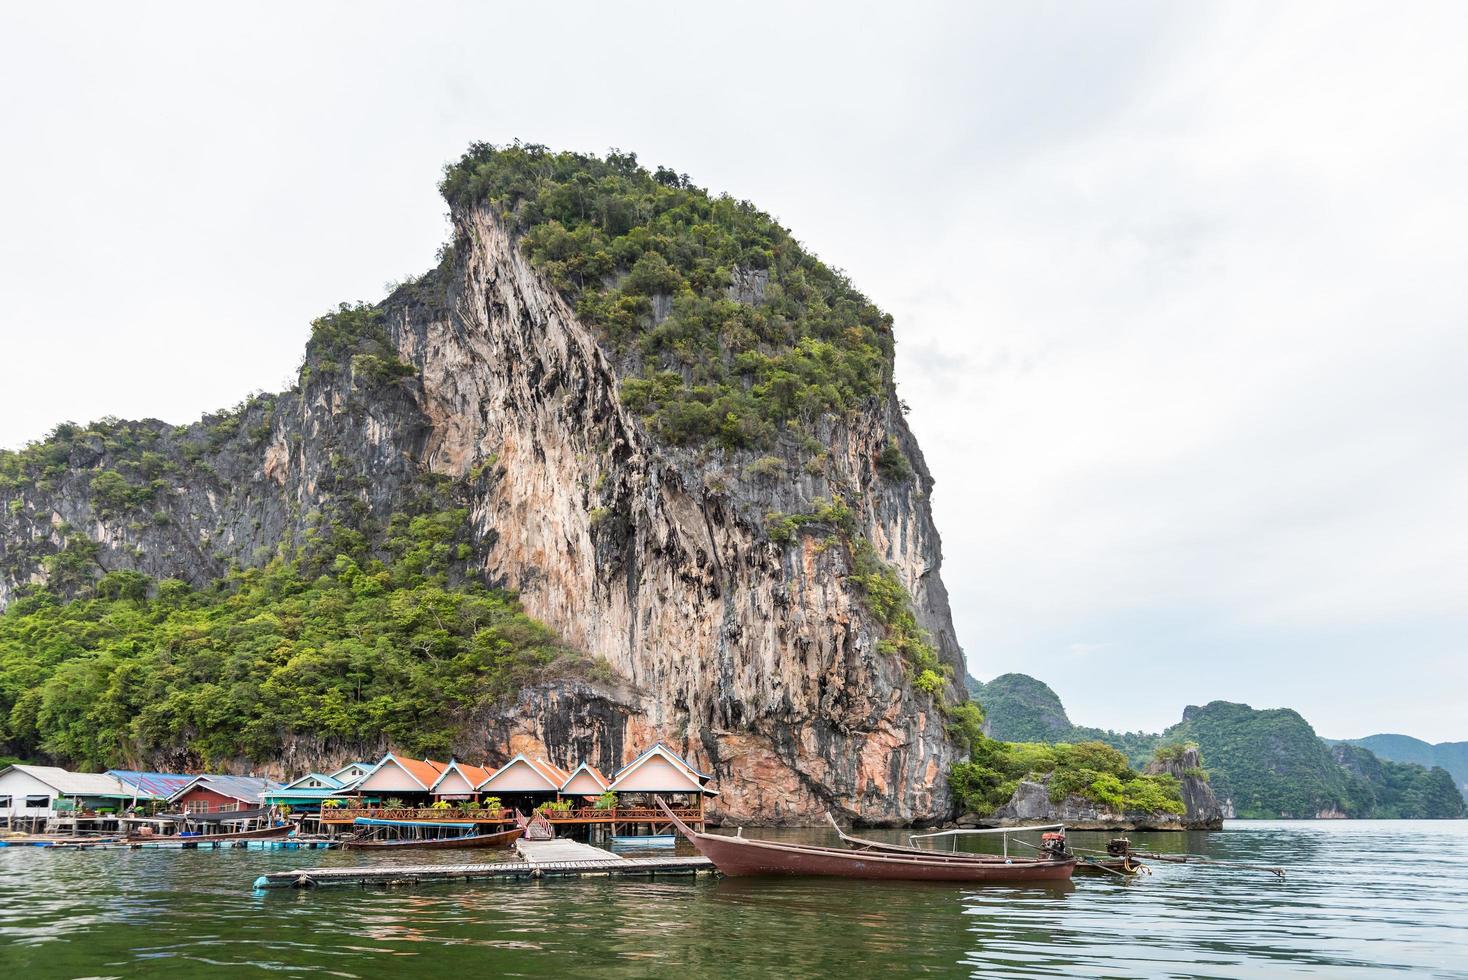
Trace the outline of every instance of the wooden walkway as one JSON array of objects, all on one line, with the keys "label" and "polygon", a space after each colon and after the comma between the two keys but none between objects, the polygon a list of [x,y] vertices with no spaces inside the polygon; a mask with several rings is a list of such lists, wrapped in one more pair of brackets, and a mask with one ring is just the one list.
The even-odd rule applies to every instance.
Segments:
[{"label": "wooden walkway", "polygon": [[538,841],[521,838],[516,840],[514,846],[516,850],[526,861],[534,863],[554,863],[581,862],[600,863],[625,860],[612,852],[586,844],[565,839],[555,839]]},{"label": "wooden walkway", "polygon": [[517,848],[526,860],[464,865],[414,865],[303,869],[265,874],[254,880],[255,889],[284,888],[305,888],[329,885],[387,886],[497,879],[538,879],[547,877],[612,876],[621,877],[713,873],[713,863],[701,856],[679,856],[625,858],[607,851],[570,841],[554,840],[538,842],[517,842]]}]

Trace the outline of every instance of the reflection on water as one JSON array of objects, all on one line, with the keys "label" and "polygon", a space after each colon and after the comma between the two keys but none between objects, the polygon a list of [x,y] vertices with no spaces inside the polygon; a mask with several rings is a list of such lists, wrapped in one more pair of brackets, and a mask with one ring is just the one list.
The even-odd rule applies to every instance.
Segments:
[{"label": "reflection on water", "polygon": [[[49,851],[32,848],[0,848],[0,958],[5,978],[101,976],[332,976],[374,978],[407,976],[784,977],[953,976],[1365,976],[1399,973],[1468,978],[1468,825],[1463,822],[1236,822],[1218,834],[1133,834],[1140,849],[1204,852],[1220,859],[1288,866],[1289,877],[1158,863],[1151,879],[1083,878],[1062,885],[976,888],[934,883],[876,883],[804,879],[557,880],[449,885],[396,890],[341,888],[256,894],[249,885],[262,871],[372,863],[461,863],[462,855],[435,853],[376,855],[333,852]],[[765,835],[830,843],[824,830]],[[1105,834],[1073,834],[1080,846],[1100,846]]]}]

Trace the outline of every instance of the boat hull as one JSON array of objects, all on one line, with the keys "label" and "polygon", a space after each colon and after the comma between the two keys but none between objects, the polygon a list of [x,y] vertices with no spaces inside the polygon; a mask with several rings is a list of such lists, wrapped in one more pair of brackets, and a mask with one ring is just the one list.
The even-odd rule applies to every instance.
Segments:
[{"label": "boat hull", "polygon": [[694,847],[711,860],[724,874],[732,876],[777,875],[842,877],[874,880],[916,880],[978,882],[1040,882],[1068,880],[1074,872],[1075,860],[1039,861],[931,861],[863,851],[804,851],[791,848],[771,849],[752,841],[737,841],[730,846],[713,839],[712,835],[691,841]]},{"label": "boat hull", "polygon": [[1016,883],[1065,881],[1069,879],[1076,868],[1076,858],[1042,859],[1020,858],[979,861],[915,855],[788,844],[695,832],[665,808],[665,812],[700,854],[708,858],[723,873],[730,876],[804,876],[839,877],[871,880],[941,881],[980,883]]},{"label": "boat hull", "polygon": [[469,849],[503,847],[509,846],[524,833],[519,827],[511,830],[496,833],[429,840],[415,840],[345,841],[340,845],[345,849]]},{"label": "boat hull", "polygon": [[281,826],[224,834],[191,836],[173,835],[137,835],[126,837],[126,843],[141,843],[167,841],[188,844],[220,842],[238,840],[267,839],[285,837],[296,829],[294,825],[286,824]]}]

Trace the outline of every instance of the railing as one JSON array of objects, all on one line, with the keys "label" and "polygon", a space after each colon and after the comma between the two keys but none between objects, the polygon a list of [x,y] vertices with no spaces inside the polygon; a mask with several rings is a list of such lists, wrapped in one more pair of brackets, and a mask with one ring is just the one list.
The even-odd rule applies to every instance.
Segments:
[{"label": "railing", "polygon": [[321,820],[328,822],[351,822],[359,817],[375,819],[425,821],[466,822],[504,822],[512,819],[513,811],[509,809],[491,810],[463,810],[426,807],[418,808],[341,808],[323,807],[321,811]]},{"label": "railing", "polygon": [[[566,811],[548,810],[542,811],[552,823],[583,822],[666,822],[667,818],[659,809],[648,807],[617,807],[604,809],[592,808],[579,808]],[[673,809],[672,812],[680,819],[687,821],[700,821],[702,817],[697,809]]]},{"label": "railing", "polygon": [[[516,815],[512,809],[488,810],[462,810],[425,807],[417,808],[336,808],[324,807],[321,811],[321,820],[331,823],[350,823],[359,817],[375,819],[425,821],[464,822],[509,822]],[[554,810],[539,811],[552,823],[617,822],[666,822],[667,818],[659,809],[648,807],[620,807],[600,809],[589,806],[566,811]],[[684,821],[699,821],[704,818],[696,808],[682,808],[671,811]]]}]

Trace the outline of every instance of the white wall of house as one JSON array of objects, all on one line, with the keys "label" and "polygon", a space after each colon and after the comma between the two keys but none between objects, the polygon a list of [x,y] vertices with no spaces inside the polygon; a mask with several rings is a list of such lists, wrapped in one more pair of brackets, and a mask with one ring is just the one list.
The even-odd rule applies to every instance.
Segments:
[{"label": "white wall of house", "polygon": [[[45,783],[20,770],[11,770],[0,775],[0,818],[42,818],[51,816],[54,801],[58,795],[57,791]],[[29,805],[43,801],[40,805]]]},{"label": "white wall of house", "polygon": [[474,793],[474,788],[456,767],[442,777],[433,790],[434,795],[466,795]]},{"label": "white wall of house", "polygon": [[638,764],[636,770],[620,775],[613,787],[620,792],[694,792],[700,789],[699,784],[678,767],[659,755],[651,755]]},{"label": "white wall of house", "polygon": [[554,785],[541,773],[522,759],[513,762],[498,772],[480,788],[481,792],[500,794],[518,792],[555,792],[558,787]]},{"label": "white wall of house", "polygon": [[599,783],[591,773],[585,770],[581,770],[566,783],[561,792],[569,795],[576,795],[597,796],[605,791],[605,787]]}]

